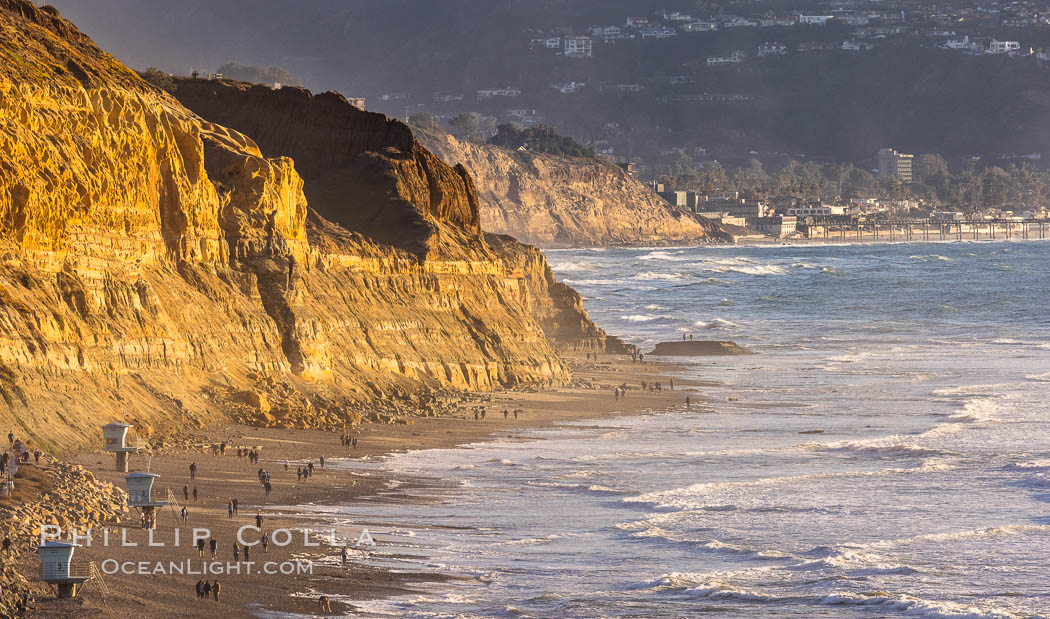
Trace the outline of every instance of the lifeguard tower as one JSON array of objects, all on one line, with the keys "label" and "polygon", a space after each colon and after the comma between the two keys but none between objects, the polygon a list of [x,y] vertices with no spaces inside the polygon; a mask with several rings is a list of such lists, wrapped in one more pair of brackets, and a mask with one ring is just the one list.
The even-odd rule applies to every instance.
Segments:
[{"label": "lifeguard tower", "polygon": [[117,472],[128,472],[129,468],[128,466],[129,454],[137,452],[140,448],[128,445],[128,430],[133,426],[120,422],[112,422],[102,426],[104,441],[104,450],[115,454],[115,464]]},{"label": "lifeguard tower", "polygon": [[58,598],[68,598],[75,597],[83,584],[91,578],[92,571],[90,562],[73,563],[72,558],[77,545],[69,542],[53,541],[48,541],[37,547],[39,557],[41,561],[41,579],[47,583],[58,585]]},{"label": "lifeguard tower", "polygon": [[148,521],[148,528],[154,529],[156,525],[155,516],[155,509],[167,506],[169,501],[157,501],[152,498],[152,487],[159,475],[147,472],[132,472],[125,477],[128,493],[128,505],[140,509]]}]

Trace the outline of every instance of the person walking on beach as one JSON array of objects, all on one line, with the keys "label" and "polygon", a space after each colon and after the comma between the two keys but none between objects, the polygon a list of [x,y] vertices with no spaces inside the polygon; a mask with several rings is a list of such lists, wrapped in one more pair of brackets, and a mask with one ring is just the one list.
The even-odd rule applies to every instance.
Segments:
[{"label": "person walking on beach", "polygon": [[519,411],[517,410],[515,410],[513,414],[514,415],[514,419],[516,420],[518,419],[518,415]]},{"label": "person walking on beach", "polygon": [[184,505],[181,510],[181,515],[183,522],[187,522],[188,520],[188,511],[187,509]]},{"label": "person walking on beach", "polygon": [[256,528],[257,528],[261,530],[262,529],[262,525],[263,519],[261,515],[262,514],[257,513],[256,518],[255,516]]},{"label": "person walking on beach", "polygon": [[503,412],[504,417],[505,421],[507,420],[509,415],[509,411],[506,409],[504,409]]},{"label": "person walking on beach", "polygon": [[202,588],[203,594],[203,599],[208,599],[210,596],[212,588],[209,581],[205,581]]},{"label": "person walking on beach", "polygon": [[687,409],[688,408],[691,408],[691,398],[688,396],[686,396],[685,400]]},{"label": "person walking on beach", "polygon": [[297,479],[300,483],[302,480],[302,467],[298,467],[297,470]]},{"label": "person walking on beach", "polygon": [[187,484],[184,484],[183,491],[184,496],[184,500],[188,501],[189,499],[189,488]]},{"label": "person walking on beach", "polygon": [[238,500],[235,496],[232,500],[233,514],[238,516],[238,512],[239,502]]},{"label": "person walking on beach", "polygon": [[231,519],[233,518],[234,512],[233,502],[231,498],[228,502],[227,506],[228,512],[228,518]]},{"label": "person walking on beach", "polygon": [[244,555],[244,560],[245,562],[249,562],[250,548],[250,546],[246,545],[243,547]]},{"label": "person walking on beach", "polygon": [[264,484],[265,497],[269,497],[272,489],[272,485],[271,485],[270,481],[266,481]]},{"label": "person walking on beach", "polygon": [[221,584],[217,578],[211,588],[213,596],[214,601],[217,602],[220,600]]},{"label": "person walking on beach", "polygon": [[209,542],[209,547],[212,559],[214,559],[216,555],[217,549],[217,541],[212,537]]},{"label": "person walking on beach", "polygon": [[319,459],[320,467],[323,468],[324,468],[325,464],[325,459],[323,455],[321,455]]},{"label": "person walking on beach", "polygon": [[197,466],[195,462],[192,462],[189,466],[190,478],[191,480],[195,479],[196,472],[197,470]]},{"label": "person walking on beach", "polygon": [[345,544],[340,551],[340,556],[342,565],[344,568],[347,564],[348,556],[348,550]]},{"label": "person walking on beach", "polygon": [[283,463],[284,465],[284,470],[287,471],[289,470],[289,464],[286,458]]},{"label": "person walking on beach", "polygon": [[264,553],[268,553],[268,546],[269,544],[268,539],[268,535],[264,534],[261,539],[261,544],[264,551]]},{"label": "person walking on beach", "polygon": [[319,598],[320,613],[331,613],[332,611],[330,600],[327,595],[321,595]]},{"label": "person walking on beach", "polygon": [[234,542],[233,545],[233,550],[234,562],[239,562],[239,548],[236,542]]},{"label": "person walking on beach", "polygon": [[477,421],[479,420],[479,414],[477,410],[475,410],[474,413],[474,420]]},{"label": "person walking on beach", "polygon": [[308,470],[308,477],[312,477],[314,469],[314,466],[312,462],[313,461],[309,462],[307,466]]},{"label": "person walking on beach", "polygon": [[195,485],[192,492],[194,504],[195,503],[196,503],[198,499],[198,490],[196,486]]},{"label": "person walking on beach", "polygon": [[203,538],[197,539],[197,547],[199,554],[199,558],[204,558],[205,547],[205,543]]},{"label": "person walking on beach", "polygon": [[670,390],[672,390],[673,391],[675,387],[675,383],[673,378],[670,378],[669,380],[669,384]]}]

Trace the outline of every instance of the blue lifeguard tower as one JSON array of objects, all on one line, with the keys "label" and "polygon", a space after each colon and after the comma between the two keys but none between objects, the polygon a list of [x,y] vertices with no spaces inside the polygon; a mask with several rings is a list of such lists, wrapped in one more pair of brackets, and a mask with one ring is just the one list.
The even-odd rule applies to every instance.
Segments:
[{"label": "blue lifeguard tower", "polygon": [[59,598],[71,598],[77,595],[82,585],[91,578],[91,566],[90,562],[73,563],[72,558],[77,545],[69,542],[53,541],[48,541],[37,548],[41,563],[41,577],[44,582],[57,585]]},{"label": "blue lifeguard tower", "polygon": [[128,492],[128,506],[140,509],[143,514],[147,516],[149,528],[155,528],[155,509],[167,506],[169,501],[157,501],[152,498],[152,488],[155,481],[160,475],[147,472],[134,472],[127,475],[125,479]]},{"label": "blue lifeguard tower", "polygon": [[128,444],[128,431],[132,426],[122,422],[112,422],[102,426],[104,442],[103,447],[105,451],[114,453],[116,470],[120,472],[127,472],[129,469],[128,464],[129,454],[137,452],[139,448]]}]

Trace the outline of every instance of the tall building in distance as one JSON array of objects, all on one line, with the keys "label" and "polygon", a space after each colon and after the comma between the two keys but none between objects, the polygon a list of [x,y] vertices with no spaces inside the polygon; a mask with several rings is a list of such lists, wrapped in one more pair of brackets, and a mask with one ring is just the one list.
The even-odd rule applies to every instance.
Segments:
[{"label": "tall building in distance", "polygon": [[883,148],[878,151],[877,156],[877,166],[880,177],[895,177],[903,183],[911,183],[913,179],[912,169],[913,155],[900,153],[890,148]]}]

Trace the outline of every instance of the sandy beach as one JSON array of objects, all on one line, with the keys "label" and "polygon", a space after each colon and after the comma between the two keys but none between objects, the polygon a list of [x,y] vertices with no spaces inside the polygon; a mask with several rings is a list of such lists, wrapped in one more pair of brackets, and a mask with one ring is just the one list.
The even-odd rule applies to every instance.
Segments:
[{"label": "sandy beach", "polygon": [[[381,456],[396,451],[452,447],[493,437],[513,437],[516,431],[582,419],[636,414],[683,405],[688,394],[696,406],[702,405],[702,384],[676,379],[676,391],[667,388],[676,366],[662,363],[632,363],[629,358],[604,355],[597,361],[571,357],[565,360],[574,367],[574,387],[546,391],[513,391],[466,395],[453,416],[413,419],[406,425],[368,423],[349,431],[359,440],[356,448],[344,449],[338,433],[301,430],[263,429],[233,425],[177,437],[176,445],[154,450],[149,470],[160,475],[153,498],[165,498],[168,488],[188,511],[187,523],[182,523],[174,509],[160,511],[153,540],[165,547],[148,547],[147,532],[140,528],[136,511],[110,528],[109,546],[101,547],[97,530],[93,546],[77,549],[76,561],[145,562],[152,571],[158,562],[190,563],[184,574],[160,573],[124,575],[120,572],[103,577],[109,593],[103,596],[97,583],[89,584],[79,597],[67,601],[44,596],[32,605],[30,616],[59,617],[93,615],[119,617],[140,616],[147,609],[157,616],[251,616],[272,612],[319,614],[318,590],[364,600],[411,593],[416,583],[443,581],[444,574],[391,573],[377,568],[340,564],[338,547],[345,543],[346,530],[334,548],[326,539],[316,547],[304,547],[303,527],[325,528],[327,523],[281,515],[279,507],[305,504],[340,505],[382,492],[390,498],[390,478],[353,475],[353,459]],[[257,546],[251,549],[252,571],[244,564],[240,574],[201,575],[201,560],[190,538],[193,527],[207,528],[217,543],[216,562],[234,562],[233,547],[239,527],[255,524],[255,515],[263,515],[263,532],[286,528],[293,530],[292,542],[283,548],[271,543],[266,554]],[[102,479],[124,488],[123,474],[114,471],[112,456],[99,451],[82,452],[70,458]],[[290,575],[260,573],[266,561],[278,566],[294,561],[310,561],[313,573]],[[195,584],[200,579],[222,581],[220,601],[196,599]],[[253,465],[235,455],[237,446],[257,449],[261,463]],[[271,473],[272,493],[267,497],[257,477],[258,467]],[[296,468],[312,461],[315,475],[307,481],[297,481]],[[406,500],[412,500],[413,480],[399,479],[397,491]],[[30,579],[39,573],[38,559],[29,553],[23,569]],[[641,392],[640,382],[662,381],[663,393]],[[625,398],[614,398],[614,386],[626,383],[630,390]],[[212,454],[209,446],[227,441],[226,456]],[[131,470],[144,469],[146,456],[132,456]],[[198,499],[183,500],[183,486],[198,489]],[[320,468],[321,455],[331,462],[346,459],[338,468]],[[238,500],[238,515],[228,518],[228,500]],[[475,406],[487,409],[484,420],[474,420]],[[352,611],[333,601],[332,613]],[[190,479],[189,464],[197,463],[196,479]],[[175,529],[180,528],[180,546],[173,547]],[[138,547],[120,546],[121,535]],[[250,541],[259,538],[250,531],[244,537]],[[206,545],[205,558],[212,561]]]}]

